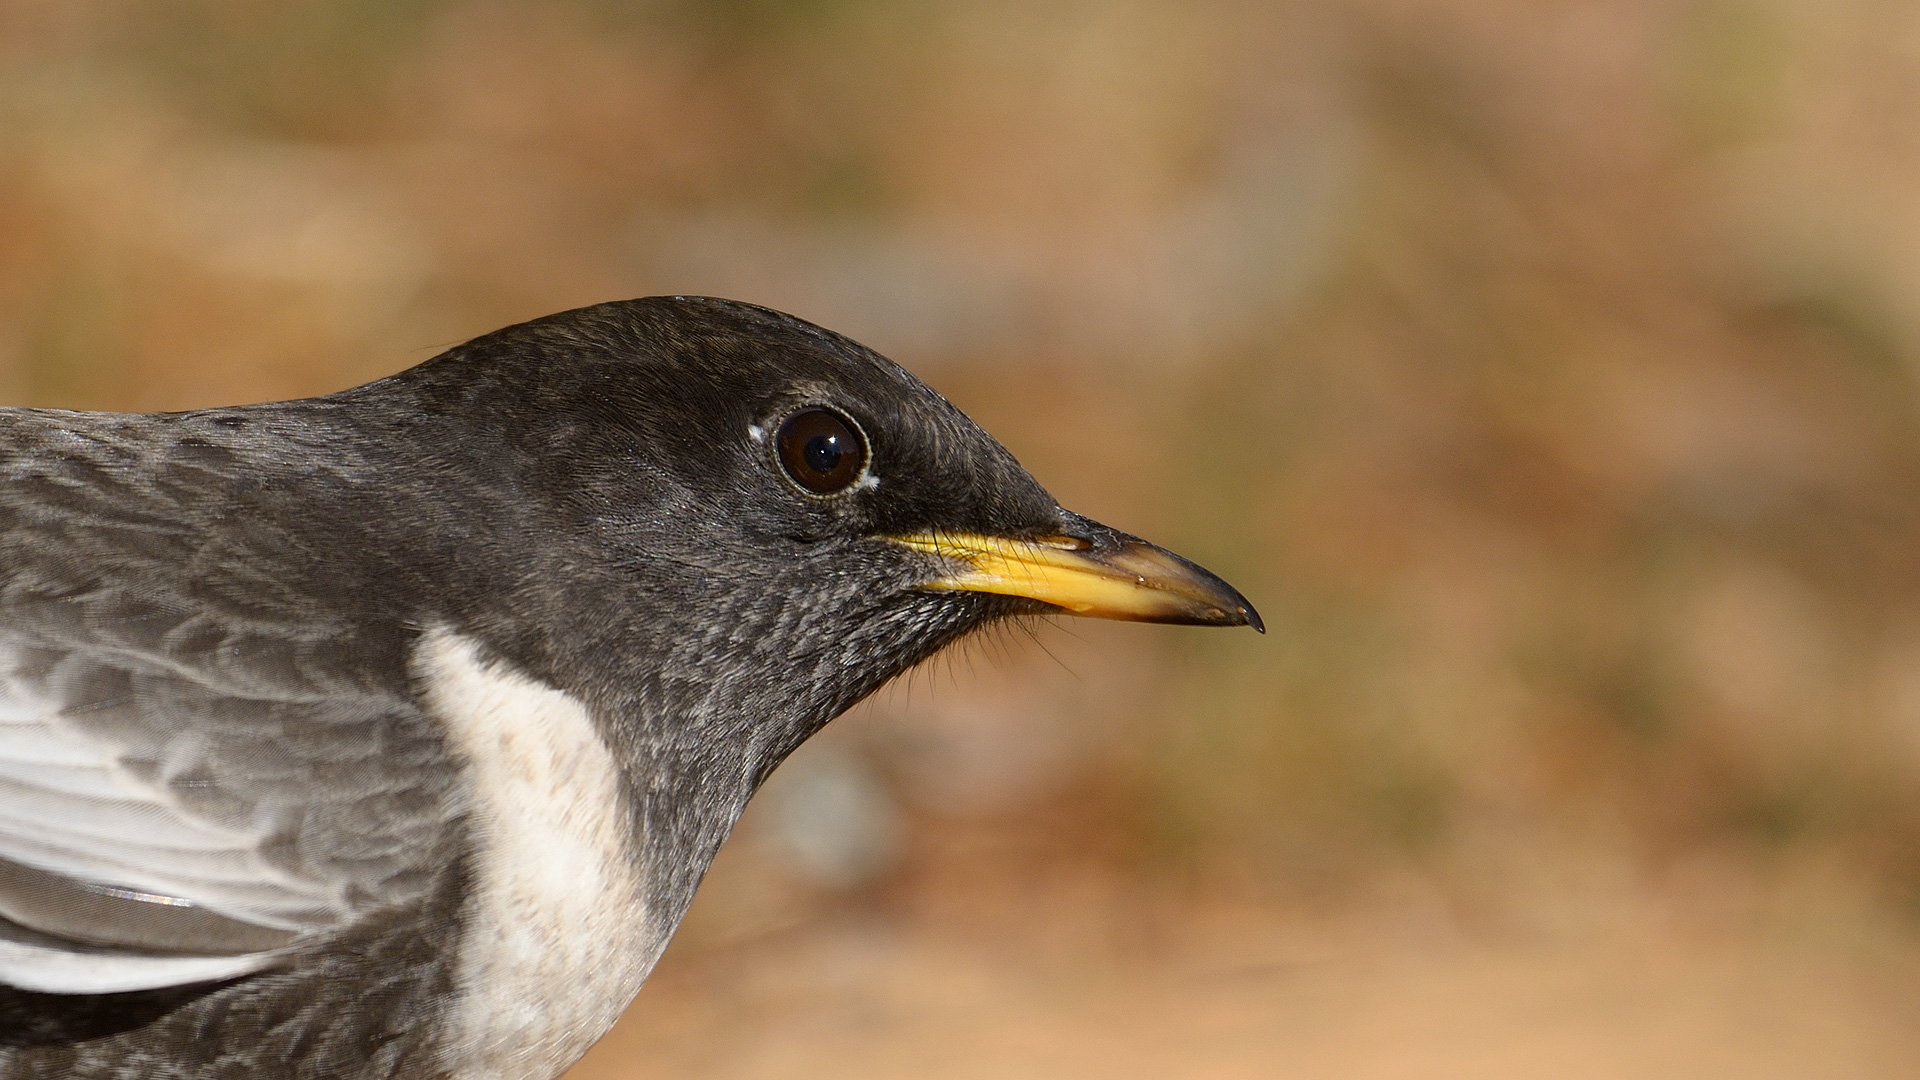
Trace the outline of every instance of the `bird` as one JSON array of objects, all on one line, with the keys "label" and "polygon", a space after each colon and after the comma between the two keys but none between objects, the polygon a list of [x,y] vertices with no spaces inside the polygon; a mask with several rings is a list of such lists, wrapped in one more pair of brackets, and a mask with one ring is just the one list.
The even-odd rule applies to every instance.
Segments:
[{"label": "bird", "polygon": [[781,760],[835,716],[942,647],[1007,618],[1045,613],[1265,629],[1244,596],[1194,562],[1062,508],[998,441],[907,370],[848,338],[768,307],[680,295],[601,303],[482,335],[398,374],[328,396],[167,414],[0,409],[0,1078],[226,1078],[544,1080],[562,1073],[612,1025],[640,989],[749,797]]}]

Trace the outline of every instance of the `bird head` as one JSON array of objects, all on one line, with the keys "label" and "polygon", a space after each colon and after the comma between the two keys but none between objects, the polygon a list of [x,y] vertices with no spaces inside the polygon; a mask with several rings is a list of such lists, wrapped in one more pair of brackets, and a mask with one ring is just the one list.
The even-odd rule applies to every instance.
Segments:
[{"label": "bird head", "polygon": [[[522,324],[470,342],[404,376],[427,399],[424,415],[459,415],[465,425],[452,441],[481,432],[514,445],[511,454],[442,454],[447,468],[503,470],[479,486],[514,493],[495,513],[494,534],[539,530],[539,559],[505,568],[507,586],[479,591],[466,623],[521,665],[582,696],[620,728],[620,741],[677,783],[712,784],[718,772],[740,778],[740,802],[788,752],[844,708],[955,639],[1009,615],[1062,613],[1105,618],[1261,628],[1255,608],[1221,579],[1172,553],[1062,508],[998,441],[905,369],[845,337],[769,309],[716,299],[665,297],[599,305]],[[494,567],[476,567],[470,577],[500,576]]]}]

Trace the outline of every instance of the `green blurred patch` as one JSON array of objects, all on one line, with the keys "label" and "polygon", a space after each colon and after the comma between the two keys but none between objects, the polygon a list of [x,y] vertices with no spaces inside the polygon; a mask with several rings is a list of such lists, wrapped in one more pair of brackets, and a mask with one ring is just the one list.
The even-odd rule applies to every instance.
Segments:
[{"label": "green blurred patch", "polygon": [[448,5],[444,0],[281,0],[269,4],[238,0],[134,0],[114,44],[173,97],[217,127],[244,135],[304,140],[346,140],[378,132],[391,124],[391,69],[418,45],[431,17]]},{"label": "green blurred patch", "polygon": [[70,408],[79,403],[115,400],[118,389],[129,382],[133,372],[130,332],[135,316],[123,285],[95,267],[76,266],[57,276],[34,305],[23,327],[20,362],[28,405]]},{"label": "green blurred patch", "polygon": [[1763,137],[1776,125],[1787,98],[1784,85],[1791,48],[1788,11],[1780,0],[1696,0],[1678,7],[1668,44],[1667,62],[1673,111],[1682,137],[1695,148],[1710,150]]}]

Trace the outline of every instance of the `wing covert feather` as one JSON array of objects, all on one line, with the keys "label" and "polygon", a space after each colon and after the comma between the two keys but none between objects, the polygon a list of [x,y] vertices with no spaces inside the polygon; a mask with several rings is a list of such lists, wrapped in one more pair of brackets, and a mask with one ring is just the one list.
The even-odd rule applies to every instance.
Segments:
[{"label": "wing covert feather", "polygon": [[[314,593],[273,571],[299,543],[271,518],[254,521],[185,504],[219,486],[194,486],[147,441],[166,419],[6,413],[0,424],[0,982],[42,993],[107,993],[243,974],[277,962],[281,949],[343,932],[369,913],[419,898],[442,870],[459,813],[456,776],[440,738],[404,680],[407,634],[397,627],[348,625]],[[188,469],[201,481],[235,482],[207,464],[226,460],[198,448]],[[72,430],[26,431],[58,419]]]}]

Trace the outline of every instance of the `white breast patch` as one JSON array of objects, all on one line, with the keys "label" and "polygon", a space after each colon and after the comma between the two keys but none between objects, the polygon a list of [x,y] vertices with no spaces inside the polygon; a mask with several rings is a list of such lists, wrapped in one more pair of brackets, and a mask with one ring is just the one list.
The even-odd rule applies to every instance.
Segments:
[{"label": "white breast patch", "polygon": [[449,1069],[463,1080],[549,1080],[568,1067],[612,1025],[637,992],[664,945],[667,934],[650,926],[619,795],[618,768],[583,703],[500,663],[484,661],[473,642],[445,628],[423,636],[413,661],[431,713],[444,724],[454,749],[465,758],[477,849],[456,970],[457,998],[450,1008]]}]

